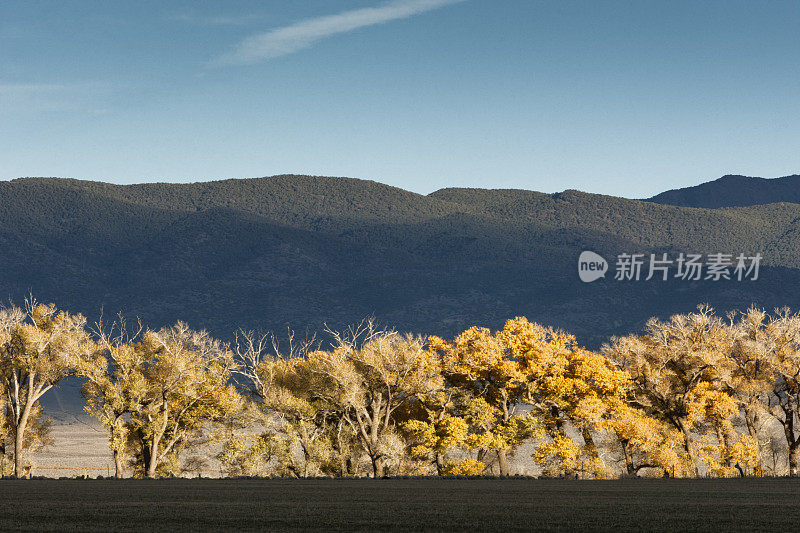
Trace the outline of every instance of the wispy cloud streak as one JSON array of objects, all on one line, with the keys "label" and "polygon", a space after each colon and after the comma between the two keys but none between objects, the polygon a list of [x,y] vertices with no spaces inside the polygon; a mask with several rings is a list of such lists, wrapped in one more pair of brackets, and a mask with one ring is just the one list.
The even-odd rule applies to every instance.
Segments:
[{"label": "wispy cloud streak", "polygon": [[67,89],[67,86],[59,84],[24,83],[0,83],[0,94],[8,95],[29,94],[39,94]]},{"label": "wispy cloud streak", "polygon": [[106,83],[101,82],[53,83],[21,83],[5,82],[0,79],[0,115],[11,113],[29,114],[33,113],[81,109],[87,107],[94,107],[105,99],[112,87]]},{"label": "wispy cloud streak", "polygon": [[261,17],[257,15],[251,14],[235,16],[215,16],[205,17],[196,15],[192,13],[182,13],[171,16],[170,19],[174,21],[195,25],[204,26],[240,26],[249,25],[258,21]]},{"label": "wispy cloud streak", "polygon": [[459,3],[466,0],[393,0],[380,6],[353,10],[337,14],[304,20],[294,24],[251,36],[242,41],[230,52],[220,56],[210,63],[214,66],[246,65],[286,55],[309,48],[321,40],[332,36],[349,32],[361,28],[406,18],[449,5]]}]

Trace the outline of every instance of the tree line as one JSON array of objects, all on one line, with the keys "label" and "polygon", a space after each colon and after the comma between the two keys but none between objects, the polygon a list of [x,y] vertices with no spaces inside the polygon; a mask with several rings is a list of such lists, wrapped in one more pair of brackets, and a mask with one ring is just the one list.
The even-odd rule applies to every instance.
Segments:
[{"label": "tree line", "polygon": [[0,453],[3,474],[23,475],[32,467],[26,457],[32,450],[52,443],[40,399],[71,375],[82,379],[86,411],[105,426],[117,476],[154,477],[185,474],[199,445],[215,444],[223,473],[230,476],[277,476],[510,475],[512,460],[548,476],[599,478],[640,475],[678,477],[756,475],[787,473],[797,477],[800,447],[800,316],[785,309],[770,313],[754,308],[720,317],[709,306],[664,320],[650,319],[643,332],[612,339],[597,352],[581,348],[572,335],[516,317],[499,331],[474,326],[452,339],[414,335],[378,327],[371,319],[342,331],[327,330],[325,342],[288,335],[283,343],[274,335],[240,331],[230,344],[181,323],[155,330],[119,318],[112,324],[88,324],[85,317],[28,299],[23,306],[0,306]]}]

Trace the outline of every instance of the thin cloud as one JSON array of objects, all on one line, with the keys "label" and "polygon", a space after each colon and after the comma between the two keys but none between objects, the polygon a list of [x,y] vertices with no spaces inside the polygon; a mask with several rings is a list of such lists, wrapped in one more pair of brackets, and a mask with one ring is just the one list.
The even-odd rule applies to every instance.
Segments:
[{"label": "thin cloud", "polygon": [[68,86],[57,84],[23,83],[0,83],[0,94],[9,95],[17,95],[38,94],[56,91],[66,90]]},{"label": "thin cloud", "polygon": [[61,84],[45,83],[17,83],[0,81],[0,115],[11,113],[17,113],[28,114],[54,111],[77,110],[90,105],[97,109],[97,103],[105,100],[112,87],[106,83],[100,82],[82,82]]},{"label": "thin cloud", "polygon": [[380,6],[353,10],[322,17],[307,19],[291,25],[248,37],[240,43],[230,52],[222,55],[211,62],[212,66],[222,66],[245,65],[286,55],[311,47],[319,41],[332,36],[349,32],[361,28],[406,18],[449,5],[455,4],[466,0],[393,0]]},{"label": "thin cloud", "polygon": [[248,25],[253,23],[262,17],[252,14],[236,16],[212,16],[206,17],[202,16],[198,16],[192,13],[181,13],[170,17],[171,20],[199,26],[241,26]]},{"label": "thin cloud", "polygon": [[0,94],[11,95],[19,95],[42,94],[75,91],[93,91],[109,89],[111,86],[105,82],[96,82],[92,81],[65,83],[52,83],[24,82],[20,83],[0,81]]}]

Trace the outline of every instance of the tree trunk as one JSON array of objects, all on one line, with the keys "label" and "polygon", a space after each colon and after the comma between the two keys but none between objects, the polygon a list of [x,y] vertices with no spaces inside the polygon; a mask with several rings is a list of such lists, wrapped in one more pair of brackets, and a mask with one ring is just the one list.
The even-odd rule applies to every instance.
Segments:
[{"label": "tree trunk", "polygon": [[151,457],[151,459],[148,465],[146,473],[146,477],[149,479],[155,479],[156,475],[156,462],[154,457]]},{"label": "tree trunk", "polygon": [[758,443],[758,436],[756,426],[756,416],[753,409],[748,406],[745,410],[745,419],[748,430],[749,435]]},{"label": "tree trunk", "polygon": [[[605,468],[605,464],[600,457],[598,450],[593,438],[592,434],[588,428],[582,428],[582,436],[584,440],[585,448],[586,453],[593,459],[598,460]],[[596,472],[592,472],[592,475],[596,474]]]},{"label": "tree trunk", "polygon": [[486,450],[480,449],[477,453],[477,460],[485,464],[486,464]]},{"label": "tree trunk", "polygon": [[781,405],[785,415],[784,420],[780,421],[783,427],[788,450],[789,475],[793,477],[798,476],[798,463],[800,463],[800,437],[796,438],[795,436],[794,411],[792,403]]},{"label": "tree trunk", "polygon": [[760,442],[756,425],[757,416],[755,413],[753,408],[747,407],[749,408],[745,408],[745,419],[749,434],[755,444],[757,453],[756,456],[756,463],[754,467],[756,471],[762,471],[761,444]]},{"label": "tree trunk", "polygon": [[384,477],[385,473],[385,468],[384,464],[383,457],[379,456],[372,458],[373,470],[373,474],[375,479]]},{"label": "tree trunk", "polygon": [[120,452],[117,450],[113,450],[113,454],[115,466],[115,479],[123,479],[123,471],[122,458]]},{"label": "tree trunk", "polygon": [[693,477],[699,477],[699,471],[692,438],[690,430],[682,419],[678,419],[678,424],[684,438],[684,447],[690,461],[690,475]]},{"label": "tree trunk", "polygon": [[22,465],[24,448],[24,437],[32,405],[32,402],[27,402],[24,408],[21,416],[17,424],[15,433],[14,452],[14,473],[15,477],[20,477],[23,469]]},{"label": "tree trunk", "polygon": [[729,452],[730,448],[729,444],[729,440],[721,427],[717,426],[716,429],[718,444],[720,446],[722,455],[721,460],[722,465],[728,469],[732,467],[731,458]]},{"label": "tree trunk", "polygon": [[311,447],[312,443],[305,423],[301,420],[296,425],[301,449],[303,456],[302,478],[307,478],[309,475],[309,466],[311,459]]},{"label": "tree trunk", "polygon": [[145,449],[149,453],[144,453],[147,460],[146,465],[146,477],[153,480],[156,476],[156,472],[158,461],[157,454],[158,446],[158,440],[154,439],[151,446],[146,446]]},{"label": "tree trunk", "polygon": [[497,450],[498,462],[500,474],[501,477],[506,477],[509,475],[508,454],[507,450]]},{"label": "tree trunk", "polygon": [[798,467],[800,464],[800,440],[793,443],[789,447],[788,453],[789,455],[789,475],[793,477],[797,477],[799,473],[798,471]]},{"label": "tree trunk", "polygon": [[23,432],[21,428],[17,428],[15,436],[15,442],[14,446],[15,450],[14,457],[14,473],[15,477],[20,477],[22,470],[22,454],[24,443],[23,436]]},{"label": "tree trunk", "polygon": [[629,441],[618,436],[626,468],[627,475],[632,476],[636,474],[636,471],[633,464],[629,448]]}]

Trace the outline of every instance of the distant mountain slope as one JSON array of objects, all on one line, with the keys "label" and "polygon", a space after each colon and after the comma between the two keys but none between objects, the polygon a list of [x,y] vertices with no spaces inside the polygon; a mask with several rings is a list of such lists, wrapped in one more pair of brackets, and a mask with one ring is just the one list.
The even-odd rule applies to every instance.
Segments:
[{"label": "distant mountain slope", "polygon": [[[610,335],[638,329],[649,316],[689,311],[699,302],[708,302],[724,310],[758,304],[769,308],[786,305],[800,308],[800,204],[776,204],[720,210],[686,208],[572,191],[550,194],[520,190],[444,189],[426,196],[369,181],[305,176],[276,177],[189,184],[148,184],[125,186],[76,180],[37,178],[0,182],[0,297],[21,301],[28,293],[97,318],[101,307],[107,316],[121,310],[156,327],[180,319],[229,339],[238,327],[284,330],[287,325],[299,330],[342,326],[370,314],[403,330],[449,335],[475,324],[496,327],[515,314],[575,332],[583,343],[595,347]],[[608,278],[586,285],[577,278],[576,260],[586,248],[612,259],[617,253],[682,252],[764,253],[764,269],[758,282],[621,282]]]},{"label": "distant mountain slope", "polygon": [[769,179],[736,175],[726,175],[716,180],[695,186],[663,192],[647,200],[651,202],[688,207],[715,208],[760,205],[782,202],[800,203],[800,175],[794,175],[777,178]]}]

